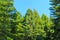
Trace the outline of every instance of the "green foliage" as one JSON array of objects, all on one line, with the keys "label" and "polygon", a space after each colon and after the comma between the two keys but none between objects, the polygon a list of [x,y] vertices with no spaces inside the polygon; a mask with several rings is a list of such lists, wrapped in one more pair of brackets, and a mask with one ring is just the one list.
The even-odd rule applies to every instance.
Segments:
[{"label": "green foliage", "polygon": [[41,17],[39,16],[37,11],[36,10],[32,11],[31,9],[28,9],[26,14],[24,18],[23,24],[25,27],[25,33],[27,37],[26,39],[29,40],[29,36],[30,38],[30,40],[36,40],[37,39],[38,40],[37,37],[40,36],[39,39],[42,39],[40,40],[44,39],[45,36],[46,38],[46,31],[45,33],[44,28],[42,24],[44,24],[40,21],[43,21],[39,18]]},{"label": "green foliage", "polygon": [[41,18],[42,20],[42,24],[46,33],[46,37],[45,40],[51,40],[51,36],[52,37],[51,35],[55,32],[54,31],[53,27],[54,25],[50,19],[44,14],[43,13]]},{"label": "green foliage", "polygon": [[[57,30],[59,28],[60,24],[60,21],[58,20],[57,19],[58,22],[55,22],[57,20],[53,20],[55,21],[53,22],[57,24],[55,24],[55,27],[54,26],[54,25],[50,18],[48,18],[44,13],[41,18],[38,13],[34,8],[34,10],[28,9],[26,14],[23,18],[21,15],[15,8],[13,5],[13,0],[0,0],[0,40],[53,40],[51,39],[55,40],[53,38],[53,36],[54,33],[58,35],[54,35],[55,36],[59,35],[57,36],[59,36],[60,31],[59,33]],[[55,6],[52,8],[58,12],[55,12],[55,15],[58,17],[56,18],[60,18],[59,14],[59,10],[60,6],[56,6],[52,5]],[[55,3],[56,2],[52,3],[55,4]],[[56,28],[56,29],[52,29],[54,28]],[[58,3],[57,1],[56,3]],[[56,26],[58,26],[57,28]],[[56,39],[58,39],[57,37]],[[53,0],[53,1],[54,1],[55,0]],[[52,18],[53,18],[53,17],[52,16]],[[58,33],[59,34],[57,34],[57,33]]]},{"label": "green foliage", "polygon": [[53,18],[52,19],[55,25],[54,26],[54,34],[53,37],[54,35],[54,40],[60,40],[59,36],[60,38],[60,30],[59,32],[60,28],[60,0],[51,0],[51,4],[53,6],[49,9],[52,11],[53,11],[52,14]]},{"label": "green foliage", "polygon": [[13,0],[7,1],[9,0],[0,0],[0,40],[6,40],[10,39],[8,40],[13,39],[9,37],[11,36],[8,34],[12,34],[9,32],[11,31],[10,24],[10,12],[15,11],[12,9],[15,9],[11,7],[13,7]]},{"label": "green foliage", "polygon": [[23,26],[21,22],[21,16],[19,12],[14,12],[16,13],[12,14],[11,19],[11,32],[13,36],[13,40],[19,40],[23,37],[20,36],[24,36],[24,32],[23,34],[24,30],[22,27]]}]

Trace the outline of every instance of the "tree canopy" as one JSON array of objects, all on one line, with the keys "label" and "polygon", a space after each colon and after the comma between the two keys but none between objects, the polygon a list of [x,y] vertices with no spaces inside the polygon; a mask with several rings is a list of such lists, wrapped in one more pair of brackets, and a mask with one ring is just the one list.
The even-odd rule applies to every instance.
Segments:
[{"label": "tree canopy", "polygon": [[51,2],[51,6],[53,7],[50,8],[51,12],[51,17],[49,17],[51,18],[47,17],[48,16],[43,13],[41,17],[36,9],[33,10],[29,9],[28,9],[25,15],[26,16],[22,16],[20,12],[16,10],[16,8],[14,6],[14,0],[0,0],[0,40],[60,40],[60,0],[53,0],[49,1]]}]

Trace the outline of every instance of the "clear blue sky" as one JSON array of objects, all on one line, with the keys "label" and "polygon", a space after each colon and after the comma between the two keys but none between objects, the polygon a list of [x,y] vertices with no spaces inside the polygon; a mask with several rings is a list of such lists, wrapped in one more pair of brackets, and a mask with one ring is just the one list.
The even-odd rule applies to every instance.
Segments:
[{"label": "clear blue sky", "polygon": [[49,17],[50,16],[50,12],[49,7],[50,7],[49,2],[50,4],[49,0],[15,0],[14,3],[15,8],[23,15],[25,15],[25,14],[27,10],[27,9],[31,8],[32,10],[35,9],[38,11],[39,15],[43,15],[41,14],[44,13]]}]

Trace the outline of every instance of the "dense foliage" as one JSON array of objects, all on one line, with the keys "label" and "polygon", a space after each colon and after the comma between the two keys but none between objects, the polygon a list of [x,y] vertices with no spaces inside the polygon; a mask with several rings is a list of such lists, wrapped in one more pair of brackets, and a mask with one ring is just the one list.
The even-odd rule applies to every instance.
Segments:
[{"label": "dense foliage", "polygon": [[49,19],[45,14],[42,14],[42,16],[39,16],[38,12],[34,9],[35,10],[28,9],[25,15],[25,16],[22,17],[20,12],[17,11],[13,5],[14,0],[0,0],[0,40],[59,40],[60,38],[59,39],[60,35],[60,30],[59,32],[60,28],[60,13],[59,15],[60,11],[60,1],[59,0],[55,1],[57,0],[51,0],[52,4],[51,3],[52,7],[49,9],[52,10],[53,16],[52,18],[52,15]]},{"label": "dense foliage", "polygon": [[52,18],[52,22],[53,21],[55,25],[54,28],[54,32],[53,39],[56,40],[60,40],[60,0],[51,0],[51,3],[52,7],[50,9],[52,13],[51,15],[53,16]]}]

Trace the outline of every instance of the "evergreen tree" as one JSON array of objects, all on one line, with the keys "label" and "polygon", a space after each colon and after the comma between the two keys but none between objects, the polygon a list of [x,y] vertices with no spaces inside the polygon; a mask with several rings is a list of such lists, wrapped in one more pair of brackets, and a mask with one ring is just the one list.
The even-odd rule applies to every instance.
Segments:
[{"label": "evergreen tree", "polygon": [[15,9],[13,6],[13,0],[0,0],[0,40],[12,40],[11,36],[10,38],[11,35],[10,31],[11,33],[10,22],[10,16],[12,15],[10,15]]},{"label": "evergreen tree", "polygon": [[23,25],[25,32],[24,30],[25,36],[25,40],[32,40],[32,38],[30,38],[34,35],[32,34],[33,32],[33,20],[32,22],[33,18],[33,15],[32,17],[33,13],[32,10],[28,9],[26,14],[24,18],[23,24],[24,26]]},{"label": "evergreen tree", "polygon": [[[39,16],[37,11],[35,9],[34,12],[32,10],[28,9],[24,19],[24,23],[23,23],[25,27],[25,32],[26,40],[38,40],[42,40],[42,37],[45,36],[45,32],[43,26],[42,28],[41,23],[40,16]],[[39,35],[39,38],[38,37]],[[38,38],[38,39],[37,39],[37,38]]]},{"label": "evergreen tree", "polygon": [[52,36],[50,35],[54,33],[53,26],[53,24],[51,20],[44,14],[42,14],[41,21],[42,19],[42,24],[46,33],[46,39],[44,40],[51,40],[51,38]]},{"label": "evergreen tree", "polygon": [[23,26],[21,22],[21,16],[19,12],[15,12],[11,17],[12,21],[11,19],[11,30],[12,28],[11,32],[13,35],[13,40],[21,40],[22,37],[20,37],[24,35],[23,32],[24,29],[21,27]]},{"label": "evergreen tree", "polygon": [[35,35],[33,36],[36,37],[36,40],[44,40],[44,37],[46,37],[46,32],[45,34],[44,28],[41,21],[42,21],[37,11],[34,9],[34,23],[35,21],[34,25],[35,23],[34,27],[34,31],[33,31]]},{"label": "evergreen tree", "polygon": [[53,37],[54,35],[54,40],[60,40],[60,0],[52,0],[50,1],[52,6],[50,9],[52,14],[51,14],[53,17],[53,19],[52,19],[55,25],[54,28],[54,33]]}]

